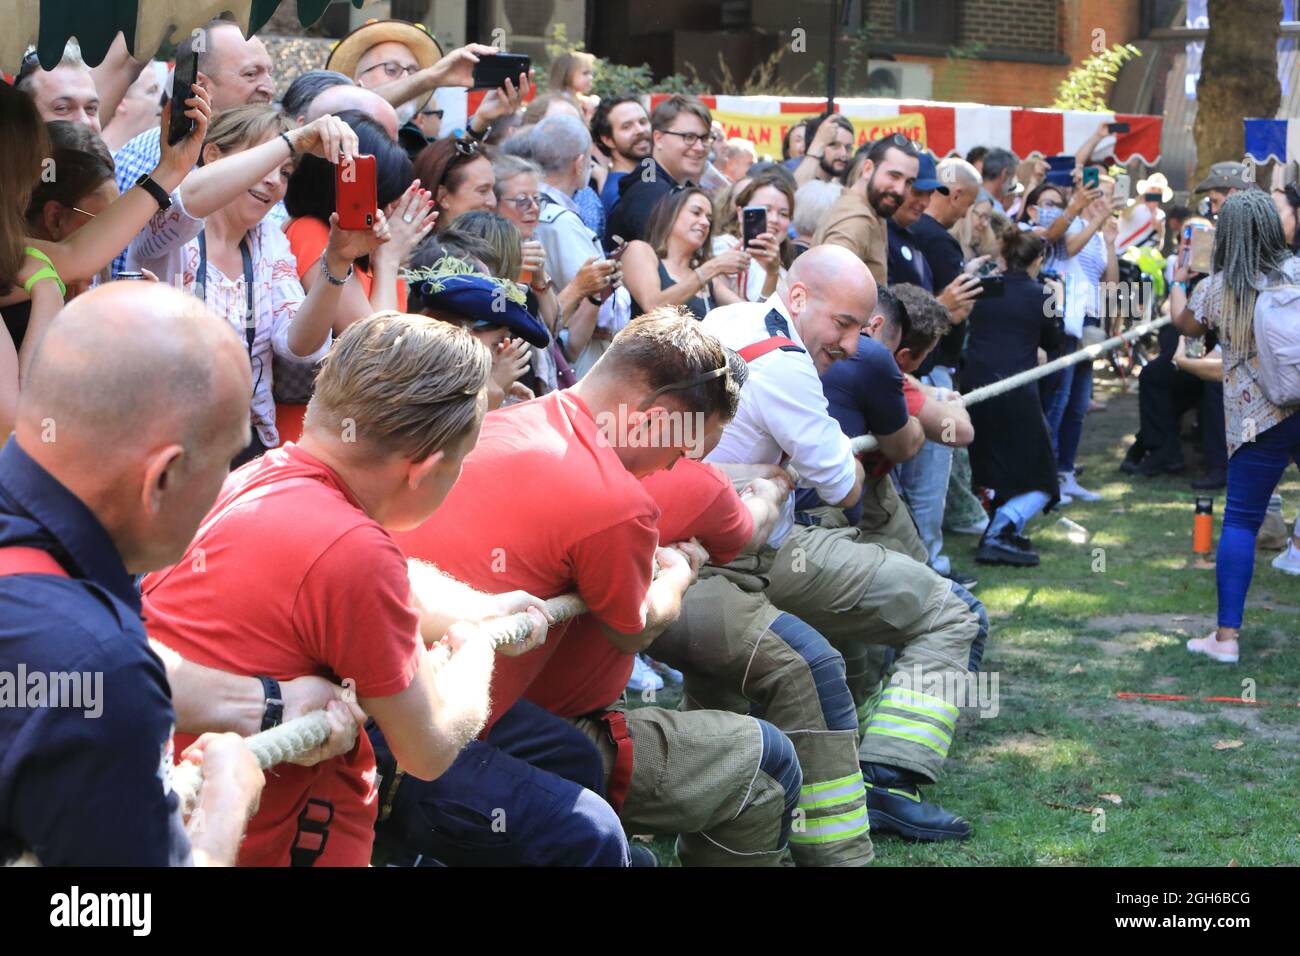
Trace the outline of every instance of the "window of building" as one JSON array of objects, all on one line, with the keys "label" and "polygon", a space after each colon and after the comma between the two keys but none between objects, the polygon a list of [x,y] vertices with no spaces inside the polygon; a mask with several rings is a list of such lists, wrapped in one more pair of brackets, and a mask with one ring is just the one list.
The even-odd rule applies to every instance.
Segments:
[{"label": "window of building", "polygon": [[960,0],[896,0],[896,36],[899,41],[939,45],[953,45],[957,39],[957,24],[960,18]]}]

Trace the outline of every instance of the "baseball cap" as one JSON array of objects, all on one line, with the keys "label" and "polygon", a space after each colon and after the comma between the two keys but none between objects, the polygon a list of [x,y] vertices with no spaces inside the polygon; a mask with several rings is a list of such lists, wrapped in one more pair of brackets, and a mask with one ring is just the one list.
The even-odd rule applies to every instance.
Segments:
[{"label": "baseball cap", "polygon": [[950,191],[948,186],[944,184],[938,179],[936,162],[932,155],[925,151],[920,151],[917,177],[911,187],[919,192],[924,192],[936,190],[944,195],[948,195]]}]

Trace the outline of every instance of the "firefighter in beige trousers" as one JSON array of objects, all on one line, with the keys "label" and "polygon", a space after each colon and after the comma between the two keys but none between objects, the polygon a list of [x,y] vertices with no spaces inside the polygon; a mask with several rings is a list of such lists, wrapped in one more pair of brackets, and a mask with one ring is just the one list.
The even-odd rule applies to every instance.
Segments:
[{"label": "firefighter in beige trousers", "polygon": [[[793,524],[793,502],[762,552],[736,560],[730,567],[757,579],[774,605],[801,618],[846,652],[871,644],[893,645],[898,651],[897,668],[867,724],[860,747],[872,829],[924,840],[961,839],[971,834],[968,822],[921,797],[919,785],[936,781],[951,747],[959,711],[943,692],[963,678],[981,625],[972,610],[950,587],[951,582],[911,558],[864,539],[858,528]],[[862,262],[835,247],[819,246],[801,255],[789,272],[786,292],[761,303],[742,303],[713,310],[703,326],[749,362],[749,379],[741,394],[739,410],[708,460],[717,463],[791,465],[823,501],[844,509],[861,498],[864,474],[837,422],[829,415],[819,376],[838,358],[852,354],[875,309],[876,289]]]}]

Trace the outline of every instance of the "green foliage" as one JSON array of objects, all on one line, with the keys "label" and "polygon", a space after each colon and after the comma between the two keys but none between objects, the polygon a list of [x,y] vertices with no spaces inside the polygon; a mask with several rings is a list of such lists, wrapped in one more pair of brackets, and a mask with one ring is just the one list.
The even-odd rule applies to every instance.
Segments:
[{"label": "green foliage", "polygon": [[[594,70],[592,94],[604,98],[625,93],[697,93],[708,92],[702,84],[689,80],[677,72],[656,81],[650,67],[645,63],[635,66],[616,63],[597,55]],[[582,51],[585,45],[579,40],[569,41],[564,23],[554,23],[545,48],[551,62],[566,52]],[[549,77],[539,69],[535,80],[539,88],[546,88]]]},{"label": "green foliage", "polygon": [[1108,95],[1111,87],[1117,78],[1120,69],[1128,60],[1141,55],[1141,51],[1133,44],[1115,44],[1109,49],[1089,57],[1078,67],[1071,71],[1059,86],[1053,109],[1105,112],[1108,108]]}]

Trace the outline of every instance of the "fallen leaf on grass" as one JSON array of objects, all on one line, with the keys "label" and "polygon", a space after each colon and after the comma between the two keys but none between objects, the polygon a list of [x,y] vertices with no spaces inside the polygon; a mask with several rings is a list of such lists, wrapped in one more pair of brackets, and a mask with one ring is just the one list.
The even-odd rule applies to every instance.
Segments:
[{"label": "fallen leaf on grass", "polygon": [[1227,750],[1239,748],[1244,746],[1244,741],[1237,739],[1235,740],[1218,740],[1213,745],[1213,749],[1218,750]]},{"label": "fallen leaf on grass", "polygon": [[1188,621],[1192,620],[1192,616],[1182,615],[1176,615],[1171,618],[1172,621],[1179,622],[1184,621]]},{"label": "fallen leaf on grass", "polygon": [[1069,671],[1070,674],[1077,674],[1084,673],[1085,670],[1082,664],[1076,663]]},{"label": "fallen leaf on grass", "polygon": [[1229,867],[1236,867],[1239,865],[1235,858],[1231,858],[1227,865]]},{"label": "fallen leaf on grass", "polygon": [[1121,805],[1123,801],[1121,795],[1114,793],[1101,793],[1096,795],[1098,798],[1109,802],[1115,805]]}]

